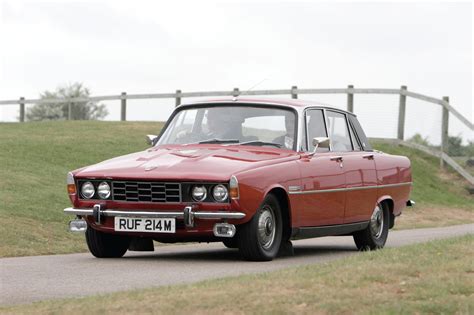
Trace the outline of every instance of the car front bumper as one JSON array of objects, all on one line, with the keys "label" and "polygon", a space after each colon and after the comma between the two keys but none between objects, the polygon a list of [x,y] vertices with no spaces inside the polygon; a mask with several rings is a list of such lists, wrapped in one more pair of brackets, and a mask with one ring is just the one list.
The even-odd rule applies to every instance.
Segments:
[{"label": "car front bumper", "polygon": [[213,220],[242,219],[247,215],[241,212],[208,211],[194,211],[192,206],[188,206],[184,207],[183,211],[147,211],[125,210],[103,209],[101,205],[97,204],[92,209],[88,208],[74,208],[70,207],[64,209],[64,213],[79,216],[93,216],[96,224],[100,226],[102,217],[113,217],[117,216],[124,217],[134,217],[157,218],[170,218],[183,219],[186,226],[189,227],[193,227],[195,219]]}]

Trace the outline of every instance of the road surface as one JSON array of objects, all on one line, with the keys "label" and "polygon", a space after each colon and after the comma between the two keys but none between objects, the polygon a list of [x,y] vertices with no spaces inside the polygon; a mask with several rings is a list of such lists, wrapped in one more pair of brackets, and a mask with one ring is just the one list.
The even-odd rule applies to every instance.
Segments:
[{"label": "road surface", "polygon": [[[0,305],[28,303],[40,300],[85,296],[134,289],[195,282],[207,279],[270,271],[293,266],[320,263],[329,261],[358,253],[351,237],[327,237],[316,239],[302,240],[293,242],[295,255],[291,257],[283,257],[270,262],[247,262],[241,260],[237,250],[227,249],[221,243],[176,245],[157,247],[154,252],[130,252],[120,259],[97,259],[88,254],[76,254],[6,258],[0,259]],[[395,247],[438,239],[474,233],[474,224],[447,227],[396,231],[390,231],[386,247]]]}]

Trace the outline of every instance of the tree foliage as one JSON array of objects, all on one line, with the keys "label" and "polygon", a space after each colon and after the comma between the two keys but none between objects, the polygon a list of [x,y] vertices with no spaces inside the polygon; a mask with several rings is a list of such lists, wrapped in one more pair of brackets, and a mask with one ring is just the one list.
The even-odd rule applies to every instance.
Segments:
[{"label": "tree foliage", "polygon": [[57,99],[64,100],[64,102],[56,103],[40,103],[36,104],[27,111],[27,119],[31,121],[52,120],[63,120],[68,119],[69,113],[69,107],[71,110],[71,120],[98,120],[107,116],[108,112],[104,104],[99,104],[96,102],[91,101],[87,102],[71,102],[67,99],[91,96],[90,95],[90,90],[81,83],[75,83],[63,87],[59,87],[54,91],[45,91],[40,94],[40,99]]}]

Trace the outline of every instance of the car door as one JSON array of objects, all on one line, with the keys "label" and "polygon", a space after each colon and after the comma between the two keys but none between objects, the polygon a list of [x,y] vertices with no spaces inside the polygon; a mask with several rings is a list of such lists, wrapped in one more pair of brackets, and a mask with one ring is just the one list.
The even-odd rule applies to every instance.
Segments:
[{"label": "car door", "polygon": [[344,223],[351,223],[365,221],[370,219],[377,197],[377,177],[375,167],[374,152],[370,151],[364,151],[364,146],[367,148],[365,134],[361,142],[351,120],[356,119],[355,116],[347,117],[350,114],[346,114],[346,123],[348,135],[352,146],[351,151],[347,151],[344,155],[343,163],[346,185],[346,198],[344,219]]},{"label": "car door", "polygon": [[[299,225],[303,227],[342,224],[344,219],[345,195],[345,175],[341,166],[341,162],[334,153],[326,149],[318,148],[316,154],[312,156],[306,153],[301,154],[302,158],[298,161],[301,174],[301,186],[300,191],[296,192],[297,196]],[[324,113],[322,109],[308,109],[305,113],[305,127],[304,135],[305,147],[308,152],[312,152],[314,149],[311,139],[315,137],[327,137],[327,132],[325,124]]]}]

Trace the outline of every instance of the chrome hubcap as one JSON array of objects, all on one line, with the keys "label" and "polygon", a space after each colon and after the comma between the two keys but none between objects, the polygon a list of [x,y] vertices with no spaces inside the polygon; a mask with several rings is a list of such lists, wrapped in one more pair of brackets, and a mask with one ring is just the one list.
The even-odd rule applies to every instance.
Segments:
[{"label": "chrome hubcap", "polygon": [[377,205],[371,217],[370,226],[371,232],[373,236],[377,239],[382,235],[384,224],[383,212],[382,208],[378,205]]},{"label": "chrome hubcap", "polygon": [[262,210],[258,222],[258,239],[261,246],[265,249],[270,249],[274,241],[276,232],[275,217],[274,213],[272,208],[267,205],[265,205]]}]

